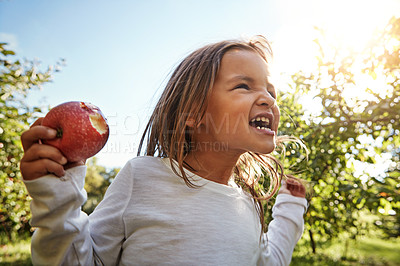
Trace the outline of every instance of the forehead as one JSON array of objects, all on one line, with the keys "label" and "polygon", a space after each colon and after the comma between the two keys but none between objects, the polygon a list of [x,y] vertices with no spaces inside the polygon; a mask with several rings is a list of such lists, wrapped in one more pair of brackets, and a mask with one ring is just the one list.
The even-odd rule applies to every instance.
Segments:
[{"label": "forehead", "polygon": [[221,62],[220,73],[218,74],[230,74],[228,73],[239,75],[244,75],[248,74],[255,75],[262,75],[268,77],[270,73],[269,72],[268,65],[266,61],[261,57],[261,55],[254,51],[245,49],[239,49],[235,48],[226,52],[223,57]]}]

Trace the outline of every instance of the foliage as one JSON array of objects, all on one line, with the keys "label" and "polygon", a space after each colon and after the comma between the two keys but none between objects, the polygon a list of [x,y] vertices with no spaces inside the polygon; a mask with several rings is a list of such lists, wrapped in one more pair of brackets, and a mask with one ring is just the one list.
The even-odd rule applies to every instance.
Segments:
[{"label": "foliage", "polygon": [[[367,233],[372,222],[361,219],[365,211],[379,215],[375,223],[387,232],[387,236],[399,236],[400,178],[400,163],[399,159],[400,145],[399,131],[400,105],[400,19],[393,18],[379,36],[374,38],[364,51],[351,53],[347,50],[332,46],[325,42],[323,30],[316,42],[320,48],[318,68],[312,74],[300,72],[293,75],[290,85],[293,93],[286,93],[280,101],[282,112],[281,134],[299,136],[310,149],[308,159],[290,144],[283,159],[286,167],[306,180],[313,186],[313,196],[305,220],[310,242],[315,253],[316,241],[325,241],[338,236],[344,231],[348,232],[351,239]],[[300,103],[308,98],[312,98],[314,109],[312,113]],[[384,168],[376,162],[383,157],[389,158],[388,166]],[[380,174],[377,169],[382,169]]]},{"label": "foliage", "polygon": [[30,217],[29,202],[25,188],[21,180],[18,164],[22,156],[22,147],[20,141],[20,136],[22,132],[28,128],[28,120],[34,118],[36,113],[42,110],[37,107],[29,107],[25,101],[26,97],[30,90],[38,88],[43,84],[50,81],[54,72],[51,67],[46,71],[39,71],[37,62],[31,61],[22,62],[14,59],[15,52],[6,49],[6,43],[0,43],[0,134],[0,234],[6,234],[10,239],[17,233],[29,231],[29,221]]},{"label": "foliage", "polygon": [[7,265],[33,265],[31,260],[30,247],[30,238],[25,239],[19,239],[13,242],[5,241],[1,241],[7,243],[6,245],[0,245],[0,265],[6,266]]},{"label": "foliage", "polygon": [[[0,188],[0,234],[1,244],[4,240],[4,236],[10,241],[19,235],[29,234],[30,230],[29,222],[31,215],[29,207],[30,199],[21,178],[18,164],[23,155],[23,152],[20,140],[21,133],[27,129],[29,124],[42,113],[42,109],[38,107],[31,107],[26,102],[26,97],[32,89],[38,89],[45,83],[51,81],[53,73],[58,71],[64,60],[57,63],[55,69],[49,67],[46,72],[38,69],[38,62],[34,61],[26,61],[22,62],[13,58],[16,52],[6,49],[6,43],[0,43],[0,51],[2,56],[0,59],[0,85],[1,87],[0,98]],[[88,200],[82,208],[88,213],[92,212],[96,206],[101,200],[104,193],[110,183],[119,171],[119,169],[106,170],[105,168],[97,165],[96,157],[88,161],[88,165],[85,187],[88,193]]]},{"label": "foliage", "polygon": [[118,167],[110,170],[106,170],[106,168],[97,164],[97,158],[92,158],[86,163],[87,167],[86,180],[84,188],[87,192],[88,198],[86,202],[82,208],[88,215],[94,210],[97,205],[102,199],[108,187],[119,171]]},{"label": "foliage", "polygon": [[339,266],[362,265],[380,266],[398,265],[400,258],[400,254],[397,252],[400,248],[400,239],[387,240],[383,240],[379,238],[367,236],[369,237],[362,237],[357,240],[349,240],[348,246],[349,244],[351,247],[351,253],[349,253],[347,257],[342,256],[345,248],[346,242],[339,239],[323,243],[320,243],[321,249],[318,254],[311,254],[301,241],[297,246],[294,251],[291,265],[335,265]]}]

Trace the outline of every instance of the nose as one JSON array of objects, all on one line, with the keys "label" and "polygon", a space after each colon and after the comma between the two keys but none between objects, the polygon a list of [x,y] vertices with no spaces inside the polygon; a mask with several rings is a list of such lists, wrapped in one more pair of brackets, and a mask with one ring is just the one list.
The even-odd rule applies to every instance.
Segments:
[{"label": "nose", "polygon": [[257,104],[261,106],[265,106],[270,108],[276,104],[276,100],[275,99],[271,94],[272,93],[266,92],[261,92],[257,101]]}]

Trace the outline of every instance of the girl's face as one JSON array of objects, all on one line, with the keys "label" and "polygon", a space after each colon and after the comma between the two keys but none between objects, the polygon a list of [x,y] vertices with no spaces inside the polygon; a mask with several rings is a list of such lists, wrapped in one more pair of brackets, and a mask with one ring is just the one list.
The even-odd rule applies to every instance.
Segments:
[{"label": "girl's face", "polygon": [[223,56],[218,74],[215,82],[213,86],[208,105],[205,115],[195,133],[194,137],[197,147],[204,147],[210,149],[222,151],[228,151],[238,155],[248,151],[256,152],[264,154],[272,152],[275,147],[276,136],[280,117],[279,107],[276,104],[276,92],[273,86],[269,82],[269,73],[267,64],[260,55],[252,51],[238,49],[234,49],[229,51]]}]

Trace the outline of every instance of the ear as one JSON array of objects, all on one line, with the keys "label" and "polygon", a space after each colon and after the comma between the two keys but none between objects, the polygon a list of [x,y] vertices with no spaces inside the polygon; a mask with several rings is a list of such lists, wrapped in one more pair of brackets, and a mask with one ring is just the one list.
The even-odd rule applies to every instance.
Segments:
[{"label": "ear", "polygon": [[200,121],[196,123],[196,120],[191,116],[189,117],[188,117],[185,123],[186,126],[190,128],[195,129],[200,128],[200,127],[205,125],[205,119],[203,116]]},{"label": "ear", "polygon": [[189,127],[190,128],[195,128],[195,119],[191,118],[188,118],[185,123],[185,125]]}]

